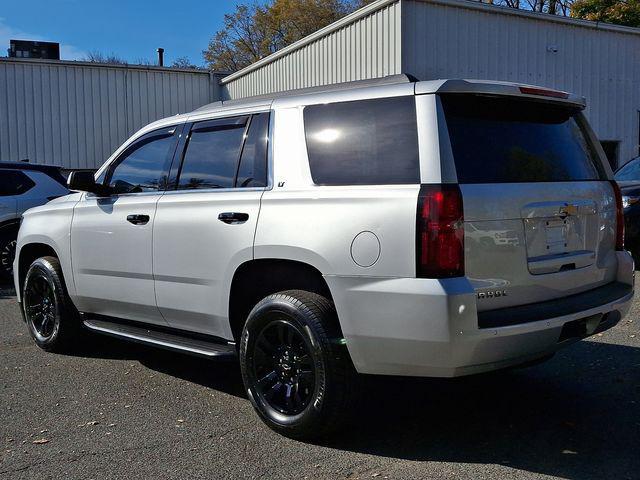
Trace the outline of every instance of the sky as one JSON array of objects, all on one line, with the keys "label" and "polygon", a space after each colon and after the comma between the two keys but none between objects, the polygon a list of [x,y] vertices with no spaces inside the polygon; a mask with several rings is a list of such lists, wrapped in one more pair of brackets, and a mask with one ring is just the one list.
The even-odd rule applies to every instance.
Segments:
[{"label": "sky", "polygon": [[31,0],[25,3],[14,1],[2,2],[3,6],[0,10],[0,56],[6,56],[10,39],[42,40],[61,43],[61,58],[65,60],[81,60],[89,52],[98,51],[106,55],[113,54],[135,64],[140,58],[155,61],[157,47],[165,48],[165,64],[169,65],[177,57],[188,57],[194,65],[204,65],[202,54],[213,34],[222,27],[224,14],[233,11],[240,0],[182,0],[178,1],[158,0],[153,1],[125,0]]}]

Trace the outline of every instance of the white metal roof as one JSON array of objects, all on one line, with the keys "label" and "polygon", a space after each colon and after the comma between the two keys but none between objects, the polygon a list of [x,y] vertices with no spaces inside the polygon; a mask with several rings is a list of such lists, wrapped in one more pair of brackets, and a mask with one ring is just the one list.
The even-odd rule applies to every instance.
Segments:
[{"label": "white metal roof", "polygon": [[537,20],[576,26],[585,28],[636,35],[640,35],[640,29],[601,22],[579,19],[494,5],[472,0],[378,0],[366,6],[319,30],[304,38],[287,46],[272,54],[236,72],[221,79],[220,83],[225,84],[238,79],[249,73],[267,65],[317,40],[381,9],[390,4],[400,1],[410,1],[421,2],[495,13],[496,14],[518,16]]}]

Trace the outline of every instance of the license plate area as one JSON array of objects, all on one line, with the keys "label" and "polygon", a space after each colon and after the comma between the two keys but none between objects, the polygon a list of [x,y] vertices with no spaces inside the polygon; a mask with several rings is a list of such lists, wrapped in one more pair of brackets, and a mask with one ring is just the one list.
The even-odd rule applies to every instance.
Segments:
[{"label": "license plate area", "polygon": [[588,267],[595,262],[595,242],[597,238],[597,215],[588,213],[581,214],[544,216],[523,218],[527,255],[527,266],[531,275],[540,275]]},{"label": "license plate area", "polygon": [[544,228],[546,243],[546,250],[548,254],[554,255],[568,252],[568,242],[567,237],[568,231],[566,219],[550,219],[545,221]]}]

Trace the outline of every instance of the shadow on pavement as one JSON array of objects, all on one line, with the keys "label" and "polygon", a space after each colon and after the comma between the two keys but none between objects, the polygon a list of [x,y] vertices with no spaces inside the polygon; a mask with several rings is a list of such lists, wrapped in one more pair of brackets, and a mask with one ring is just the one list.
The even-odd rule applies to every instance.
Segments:
[{"label": "shadow on pavement", "polygon": [[[531,368],[458,379],[428,379],[364,377],[360,406],[355,409],[352,422],[336,437],[321,444],[327,447],[360,453],[408,460],[463,463],[501,464],[520,470],[572,479],[605,478],[640,479],[640,348],[585,341],[564,350],[547,363]],[[184,356],[100,337],[87,355],[95,357],[136,359],[150,369],[240,397],[245,398],[237,363],[222,363]]]},{"label": "shadow on pavement", "polygon": [[208,360],[208,359],[190,356],[96,334],[89,334],[85,343],[72,355],[87,358],[117,359],[138,361],[144,366],[157,372],[162,373],[242,398],[246,397],[242,383],[239,365],[237,362]]},{"label": "shadow on pavement", "polygon": [[[500,464],[522,471],[571,479],[640,479],[640,348],[600,342],[582,341],[560,352],[553,359],[537,367],[458,379],[428,379],[364,377],[361,400],[346,428],[332,439],[322,442],[323,446],[346,451],[407,460],[472,464]],[[136,360],[150,369],[245,399],[238,363],[216,362],[182,355],[98,336],[89,339],[78,356]]]},{"label": "shadow on pavement", "polygon": [[349,451],[410,460],[463,463],[501,464],[520,470],[572,479],[605,478],[628,479],[640,478],[640,349],[594,342],[582,342],[571,347],[545,364],[532,368],[472,377],[446,380],[394,379],[369,379],[366,396],[351,427],[335,440],[324,445]]},{"label": "shadow on pavement", "polygon": [[0,299],[6,299],[15,297],[15,291],[13,285],[12,285],[8,282],[2,279],[0,279]]}]

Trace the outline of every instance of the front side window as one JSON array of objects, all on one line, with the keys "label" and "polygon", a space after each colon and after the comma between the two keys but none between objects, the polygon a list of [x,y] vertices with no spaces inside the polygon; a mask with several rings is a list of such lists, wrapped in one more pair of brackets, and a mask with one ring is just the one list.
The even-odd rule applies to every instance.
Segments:
[{"label": "front side window", "polygon": [[23,172],[15,170],[0,169],[0,196],[11,196],[23,194],[35,186],[35,183]]},{"label": "front side window", "polygon": [[118,159],[109,176],[108,184],[111,190],[115,194],[151,192],[163,190],[166,186],[168,168],[172,158],[177,140],[176,127],[172,127],[149,133],[130,146]]},{"label": "front side window", "polygon": [[304,110],[305,133],[310,169],[314,183],[321,185],[354,185],[415,184],[420,183],[418,148],[415,101],[413,96],[406,96],[306,106]]},{"label": "front side window", "polygon": [[178,189],[196,189],[233,188],[248,117],[244,116],[195,123],[191,130],[178,180]]}]

